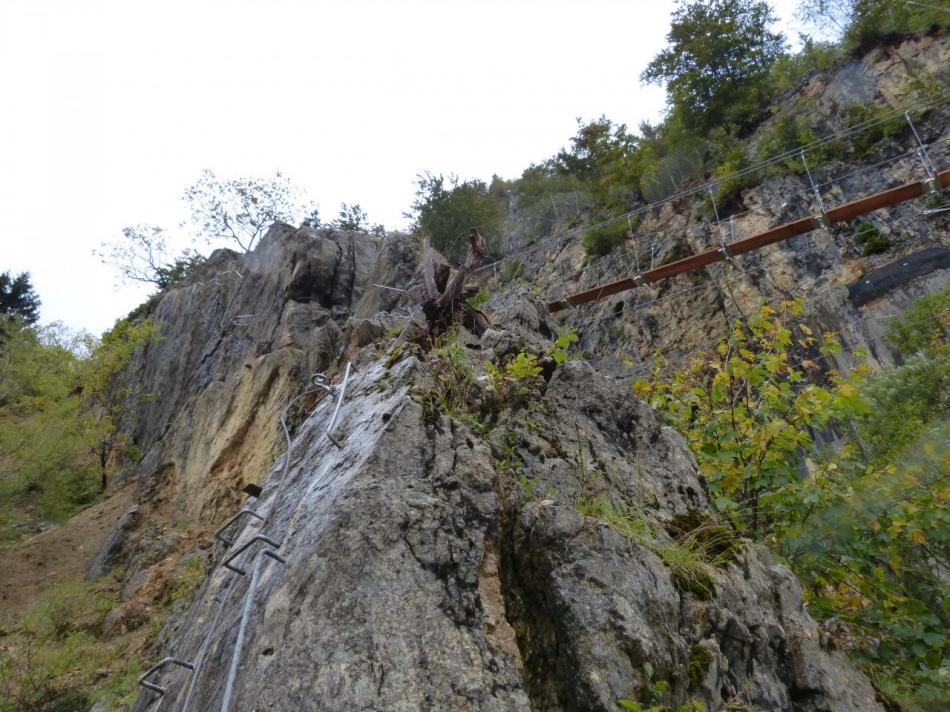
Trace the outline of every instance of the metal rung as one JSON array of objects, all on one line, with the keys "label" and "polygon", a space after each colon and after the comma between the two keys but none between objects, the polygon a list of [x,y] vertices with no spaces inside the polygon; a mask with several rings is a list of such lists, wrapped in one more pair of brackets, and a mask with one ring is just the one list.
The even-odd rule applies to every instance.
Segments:
[{"label": "metal rung", "polygon": [[138,680],[139,685],[153,691],[162,697],[168,689],[148,681],[147,678],[170,664],[178,665],[193,671],[195,667],[193,663],[174,657],[166,657],[143,673]]},{"label": "metal rung", "polygon": [[262,553],[284,564],[286,560],[273,550],[280,547],[280,543],[264,535],[257,535],[251,539],[235,551],[223,562],[223,566],[228,569],[243,576],[246,575],[246,571],[230,564],[234,559],[249,548],[254,544],[260,541],[266,543],[274,549],[264,549]]},{"label": "metal rung", "polygon": [[264,521],[264,517],[253,510],[248,508],[244,508],[223,523],[215,533],[215,538],[223,542],[226,547],[230,547],[234,541],[224,536],[223,532],[229,527],[245,515],[254,517],[261,521]]}]

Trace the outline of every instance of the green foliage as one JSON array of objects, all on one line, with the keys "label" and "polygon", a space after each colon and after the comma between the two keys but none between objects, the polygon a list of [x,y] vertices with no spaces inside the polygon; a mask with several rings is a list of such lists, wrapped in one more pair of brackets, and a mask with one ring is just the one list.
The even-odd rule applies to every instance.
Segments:
[{"label": "green foliage", "polygon": [[[945,584],[950,568],[945,552],[950,548],[950,428],[947,424],[948,360],[945,332],[932,325],[947,323],[946,294],[928,298],[890,328],[892,336],[912,354],[903,365],[868,376],[864,366],[847,378],[825,371],[807,357],[816,350],[831,353],[838,347],[828,334],[819,342],[798,319],[799,305],[785,303],[778,313],[767,307],[737,325],[731,338],[660,383],[639,382],[635,388],[687,437],[717,505],[740,527],[784,554],[803,583],[811,614],[829,619],[838,644],[863,663],[878,685],[909,711],[947,707],[950,608],[945,603]],[[831,425],[850,436],[837,452],[817,453],[813,433]]]},{"label": "green foliage", "polygon": [[103,243],[101,250],[94,251],[101,259],[103,263],[117,268],[125,281],[151,284],[162,290],[183,279],[203,264],[206,258],[191,249],[184,250],[176,258],[170,255],[164,228],[145,224],[122,228],[123,239],[115,243]]},{"label": "green foliage", "polygon": [[135,408],[144,396],[133,374],[126,373],[134,351],[153,337],[156,328],[148,321],[138,325],[121,322],[99,342],[88,336],[74,337],[58,326],[10,329],[0,349],[0,473],[0,542],[10,542],[30,533],[30,524],[39,521],[61,522],[94,500],[104,487],[106,468],[110,456],[122,453],[133,455],[135,450],[121,433],[131,427]]},{"label": "green foliage", "polygon": [[488,426],[480,417],[482,409],[482,389],[477,380],[474,366],[469,361],[463,347],[455,340],[456,334],[450,331],[442,337],[440,346],[434,349],[426,362],[434,383],[434,395],[437,406],[448,416],[466,424],[477,432],[487,432]]},{"label": "green foliage", "polygon": [[584,233],[581,240],[586,253],[591,259],[604,256],[623,244],[630,235],[626,221],[619,221]]},{"label": "green foliage", "polygon": [[[750,171],[738,176],[734,175],[748,167],[745,143],[728,134],[722,127],[718,127],[710,133],[710,138],[712,159],[715,163],[711,177],[716,182],[714,196],[719,210],[727,210],[736,203],[741,191],[757,184],[761,178],[760,171]],[[714,212],[710,203],[706,214],[713,216]]]},{"label": "green foliage", "polygon": [[[770,508],[771,497],[798,482],[797,452],[811,442],[811,429],[824,427],[838,408],[857,395],[855,384],[861,373],[847,379],[831,374],[830,388],[809,380],[808,373],[817,370],[817,363],[792,353],[792,348],[811,349],[819,344],[805,324],[790,326],[788,321],[802,312],[801,302],[784,302],[778,312],[767,305],[743,322],[737,322],[730,338],[719,345],[715,352],[696,357],[685,370],[678,371],[671,379],[637,383],[634,389],[686,436],[699,460],[700,470],[709,481],[719,509],[736,513],[737,521],[754,534],[764,535],[777,513]],[[821,348],[830,351],[840,348],[827,334]]]},{"label": "green foliage", "polygon": [[794,54],[785,53],[778,57],[770,72],[769,84],[774,94],[780,94],[798,87],[807,75],[813,71],[828,72],[834,69],[841,58],[841,51],[839,46],[832,42],[818,42],[807,36],[802,38],[803,42],[800,50]]},{"label": "green foliage", "polygon": [[705,647],[695,643],[690,649],[688,660],[688,675],[691,687],[695,687],[701,683],[705,677],[708,670],[714,659],[712,653]]},{"label": "green foliage", "polygon": [[894,2],[890,0],[802,0],[799,12],[804,19],[818,25],[839,27],[842,31],[842,46],[847,51],[857,50],[885,40],[892,34],[915,33],[937,28],[950,26],[950,19],[944,2]]},{"label": "green foliage", "polygon": [[[116,603],[115,593],[109,585],[68,583],[53,588],[23,613],[18,621],[0,637],[0,712],[79,712],[87,710],[98,700],[113,706],[122,701],[129,703],[139,667],[131,653],[131,636],[111,639],[103,634],[104,618]],[[106,683],[101,676],[102,670],[109,670],[115,677]]]},{"label": "green foliage", "polygon": [[481,180],[473,180],[462,182],[455,176],[446,177],[427,173],[417,176],[417,196],[411,207],[415,230],[431,237],[432,245],[450,260],[460,262],[464,259],[468,246],[467,236],[471,228],[476,227],[486,240],[489,253],[497,249],[497,240],[507,205],[507,200],[502,192],[492,189]]},{"label": "green foliage", "polygon": [[868,404],[867,411],[855,419],[858,438],[864,447],[866,456],[871,463],[880,464],[893,461],[909,446],[915,442],[930,424],[950,417],[950,349],[945,346],[933,352],[914,354],[898,367],[884,370],[870,377],[861,392]]},{"label": "green foliage", "polygon": [[886,118],[885,115],[894,113],[891,107],[881,104],[854,104],[848,107],[844,122],[845,128],[867,126],[850,137],[851,149],[851,155],[855,158],[866,158],[882,139],[898,135],[907,129],[907,124],[904,117],[900,114]]},{"label": "green foliage", "polygon": [[14,541],[30,533],[30,524],[39,521],[61,522],[78,508],[93,501],[97,494],[95,466],[88,453],[97,432],[94,418],[84,410],[82,402],[73,392],[84,359],[76,353],[81,345],[57,326],[37,328],[11,328],[0,348],[0,473],[0,543]]},{"label": "green foliage", "polygon": [[[359,204],[351,204],[341,203],[340,210],[336,219],[329,224],[330,227],[343,231],[355,231],[368,233],[376,237],[381,237],[386,233],[383,225],[370,223],[368,215]],[[318,227],[319,221],[316,225],[312,224],[316,218],[311,218],[308,226]]]},{"label": "green foliage", "polygon": [[638,162],[638,142],[624,124],[614,124],[604,116],[601,117],[586,124],[578,120],[578,131],[572,139],[570,150],[562,149],[553,160],[553,167],[559,174],[577,179],[594,198],[598,209],[605,212],[629,209],[640,181],[640,166]]},{"label": "green foliage", "polygon": [[571,345],[578,341],[578,336],[573,329],[567,329],[558,335],[558,337],[548,350],[548,354],[553,358],[556,364],[563,364],[567,359]]},{"label": "green foliage", "polygon": [[769,96],[768,78],[770,69],[781,54],[785,43],[782,36],[769,30],[776,19],[767,3],[755,0],[715,0],[700,2],[681,0],[674,12],[667,40],[669,45],[654,58],[641,75],[642,82],[666,83],[670,107],[691,131],[699,133],[720,125],[745,127],[753,124]]},{"label": "green foliage", "polygon": [[90,339],[87,344],[92,355],[83,361],[79,376],[79,386],[86,409],[93,415],[99,436],[93,449],[98,457],[100,472],[100,489],[105,490],[107,466],[111,457],[129,455],[132,450],[132,444],[126,435],[134,426],[137,406],[152,396],[143,391],[137,374],[129,371],[137,351],[145,348],[157,333],[157,325],[147,319],[137,324],[122,319],[98,341]]},{"label": "green foliage", "polygon": [[897,319],[891,321],[885,338],[893,345],[902,356],[909,356],[921,351],[928,351],[946,343],[950,337],[950,287],[938,293],[920,298]]},{"label": "green foliage", "polygon": [[468,304],[475,309],[479,309],[490,299],[491,295],[488,291],[483,289],[468,299],[467,300]]},{"label": "green foliage", "polygon": [[868,220],[862,220],[855,231],[854,235],[856,243],[862,247],[864,256],[869,256],[887,251],[891,245],[891,241],[882,235],[874,224]]},{"label": "green foliage", "polygon": [[[757,147],[757,156],[764,158],[792,152],[794,153],[780,163],[770,167],[769,172],[775,175],[789,170],[794,173],[805,173],[805,165],[796,151],[800,147],[816,141],[818,137],[810,122],[810,114],[805,111],[799,113],[783,113],[776,116],[768,127],[762,130]],[[813,168],[827,160],[827,149],[823,146],[808,151],[806,155],[809,166]]]},{"label": "green foliage", "polygon": [[0,319],[12,317],[18,318],[29,325],[35,324],[39,317],[40,300],[31,283],[29,273],[24,272],[14,277],[8,272],[3,272],[0,276]]}]

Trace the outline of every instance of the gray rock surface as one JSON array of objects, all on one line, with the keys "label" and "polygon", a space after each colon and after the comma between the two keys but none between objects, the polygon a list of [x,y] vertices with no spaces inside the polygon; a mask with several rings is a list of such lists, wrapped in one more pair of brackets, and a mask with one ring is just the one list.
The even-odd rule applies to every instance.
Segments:
[{"label": "gray rock surface", "polygon": [[[646,684],[644,663],[671,684],[672,701],[703,700],[712,708],[736,694],[763,710],[879,710],[870,685],[843,658],[824,649],[792,575],[760,551],[747,546],[741,562],[718,574],[712,602],[679,593],[659,557],[574,509],[574,496],[589,484],[577,471],[579,458],[597,457],[586,466],[603,470],[603,494],[641,501],[660,517],[709,506],[688,451],[678,437],[657,425],[648,409],[629,395],[628,383],[600,375],[581,362],[558,367],[523,429],[539,439],[520,443],[525,469],[547,462],[551,482],[561,478],[555,499],[523,503],[510,497],[494,443],[444,415],[431,413],[419,395],[428,373],[411,355],[388,367],[385,358],[364,366],[349,385],[336,432],[343,448],[330,445],[323,432],[333,403],[323,401],[297,431],[286,481],[279,466],[273,469],[257,508],[268,520],[247,524],[230,551],[262,532],[279,542],[284,563],[262,558],[260,582],[250,606],[232,710],[615,710],[620,697],[637,698]],[[191,709],[218,709],[250,580],[218,566],[173,637],[170,652],[194,661],[207,640],[207,657],[193,678],[181,670],[168,671],[163,709],[181,709],[194,679]],[[701,686],[690,686],[687,668],[691,646],[701,644],[714,651],[714,662]],[[517,428],[524,411],[511,411],[498,427]],[[221,619],[211,628],[219,600],[224,600]],[[134,709],[144,710],[151,697],[144,693]],[[246,556],[240,565],[249,572],[254,562]]]},{"label": "gray rock surface", "polygon": [[[749,543],[735,561],[716,570],[711,599],[680,590],[661,557],[576,508],[585,497],[633,504],[660,523],[687,512],[712,512],[690,451],[629,390],[658,352],[675,361],[727,333],[731,319],[767,300],[802,293],[818,329],[839,331],[846,348],[830,365],[847,370],[858,345],[869,348],[873,364],[894,361],[883,338],[886,321],[920,296],[946,288],[950,269],[917,274],[856,306],[846,287],[905,255],[950,247],[950,214],[925,218],[916,203],[899,207],[878,225],[893,243],[886,254],[864,257],[848,225],[831,234],[820,231],[675,280],[549,317],[542,303],[629,273],[653,243],[655,261],[708,247],[719,239],[699,200],[671,204],[642,217],[636,239],[608,258],[588,265],[578,239],[528,253],[533,243],[583,221],[588,195],[551,195],[551,210],[528,211],[513,198],[503,248],[519,258],[477,275],[493,325],[480,339],[462,333],[459,344],[469,360],[501,359],[525,349],[542,353],[562,328],[576,329],[585,360],[557,365],[528,396],[513,397],[463,423],[446,415],[432,397],[432,363],[396,339],[421,301],[417,241],[405,234],[378,241],[365,235],[276,225],[250,255],[218,250],[201,270],[151,301],[146,308],[164,335],[137,356],[135,376],[155,398],[144,405],[132,435],[145,457],[123,474],[139,483],[137,516],[126,518],[97,557],[93,576],[120,562],[129,566],[122,595],[134,615],[154,561],[185,545],[168,525],[185,525],[207,555],[209,574],[185,611],[173,614],[162,636],[170,643],[160,652],[202,662],[194,674],[172,667],[157,677],[170,691],[159,703],[143,692],[132,709],[219,710],[246,601],[249,609],[231,710],[616,710],[618,698],[645,699],[656,680],[669,683],[668,705],[697,700],[713,711],[732,701],[760,710],[881,710],[868,681],[817,631],[789,570]],[[832,77],[815,76],[806,91],[823,106],[842,108],[859,96],[902,102],[899,66],[939,64],[947,55],[947,41],[920,40],[893,54],[865,58]],[[858,165],[829,164],[815,171],[827,203],[834,204],[919,177],[914,160],[874,166],[907,148],[908,135],[896,135]],[[774,175],[741,195],[736,229],[744,236],[812,210],[804,176]],[[325,438],[334,398],[309,396],[288,413],[293,440],[286,479],[279,414],[323,370],[336,380],[348,359],[358,365],[334,431],[341,449]],[[243,520],[231,548],[212,544],[211,530],[242,507],[240,487],[250,482],[265,485],[260,501],[249,500],[267,521]],[[260,542],[237,560],[245,577],[221,567],[224,558],[261,533],[276,539],[283,562],[259,556]],[[936,141],[950,126],[950,110],[943,106],[918,123],[925,141]],[[254,567],[259,565],[257,593],[246,599]],[[944,144],[932,154],[940,166],[949,158]],[[690,675],[690,659],[707,661]]]}]

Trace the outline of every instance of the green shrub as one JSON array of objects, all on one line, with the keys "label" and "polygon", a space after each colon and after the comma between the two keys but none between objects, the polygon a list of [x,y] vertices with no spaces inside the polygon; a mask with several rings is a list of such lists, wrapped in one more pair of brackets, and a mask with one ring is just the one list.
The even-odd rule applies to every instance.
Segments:
[{"label": "green shrub", "polygon": [[950,287],[938,293],[920,298],[897,319],[892,320],[888,327],[885,337],[903,356],[909,356],[920,351],[926,351],[947,343],[950,338]]},{"label": "green shrub", "polygon": [[472,308],[479,309],[490,299],[491,295],[487,290],[480,290],[479,292],[468,299],[467,302]]},{"label": "green shrub", "polygon": [[582,237],[582,244],[588,257],[595,258],[601,257],[610,253],[617,247],[623,244],[629,236],[629,229],[626,221],[618,221],[608,225],[586,232]]},{"label": "green shrub", "polygon": [[863,158],[870,154],[880,141],[886,138],[898,135],[907,129],[906,119],[900,114],[883,119],[886,114],[893,113],[893,109],[885,105],[855,104],[848,107],[844,122],[845,128],[872,123],[849,138],[851,146],[851,154],[856,158]]},{"label": "green shrub", "polygon": [[712,654],[706,647],[696,644],[690,648],[688,659],[688,675],[691,688],[695,687],[701,683],[714,659]]},{"label": "green shrub", "polygon": [[882,235],[874,224],[867,220],[860,222],[854,234],[855,240],[863,249],[863,255],[869,256],[887,251],[891,245],[891,241]]}]

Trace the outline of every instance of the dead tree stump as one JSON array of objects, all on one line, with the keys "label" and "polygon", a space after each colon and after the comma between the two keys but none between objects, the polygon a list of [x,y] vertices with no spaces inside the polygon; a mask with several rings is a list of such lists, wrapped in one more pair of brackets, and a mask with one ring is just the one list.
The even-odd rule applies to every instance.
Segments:
[{"label": "dead tree stump", "polygon": [[484,242],[477,230],[473,227],[468,237],[470,245],[464,264],[452,275],[450,267],[443,263],[436,263],[433,257],[428,238],[424,238],[422,267],[426,298],[422,306],[427,322],[429,337],[435,338],[444,333],[455,323],[460,323],[478,336],[482,335],[489,325],[484,314],[464,301],[469,295],[465,291],[466,279],[479,264],[484,256]]}]

